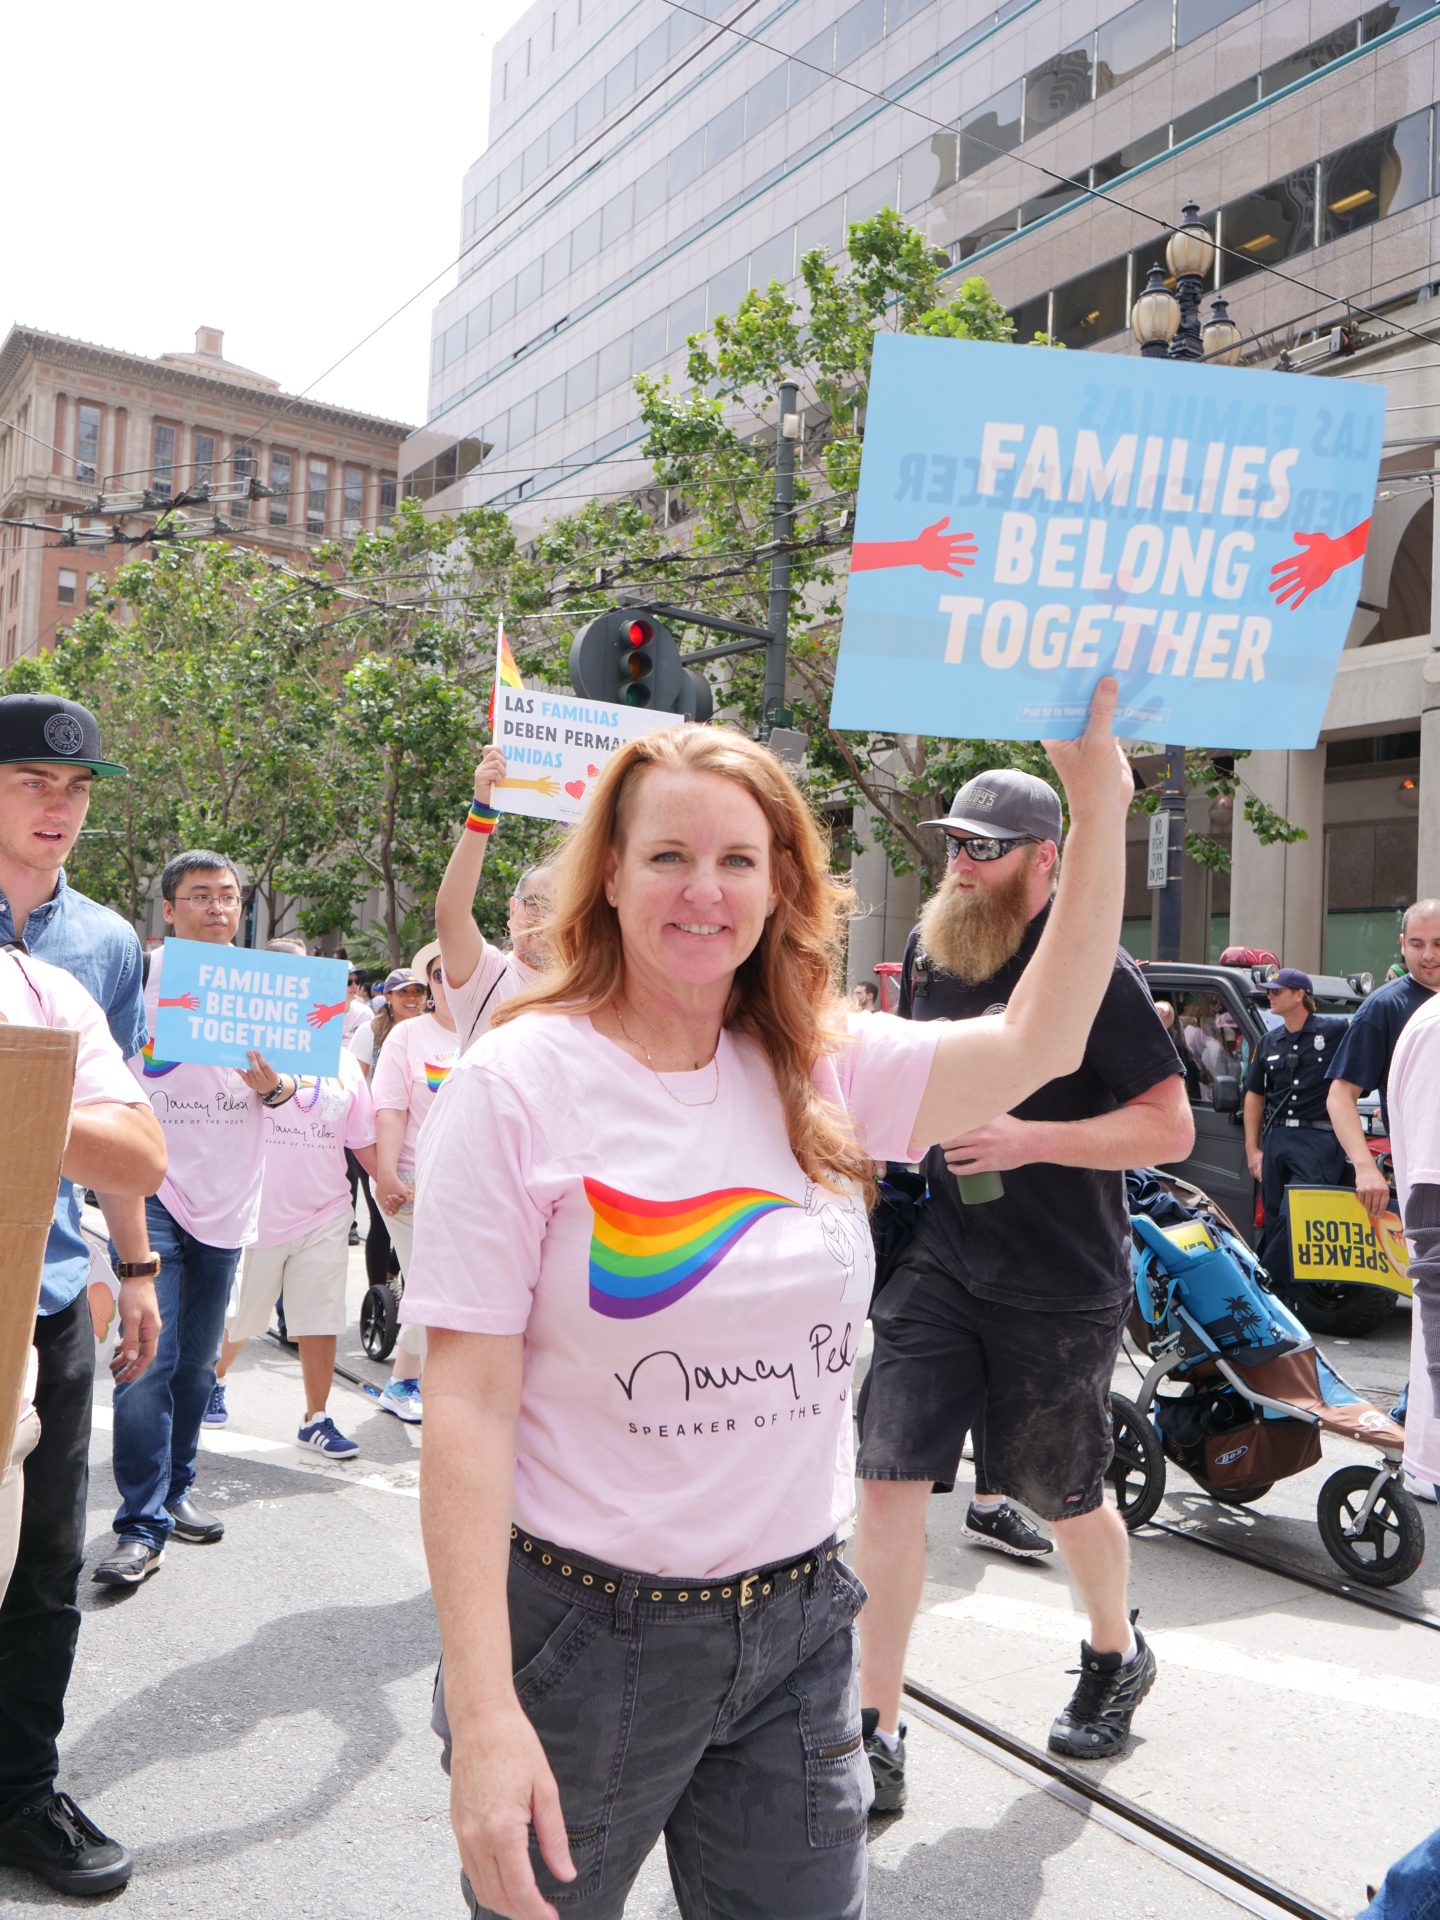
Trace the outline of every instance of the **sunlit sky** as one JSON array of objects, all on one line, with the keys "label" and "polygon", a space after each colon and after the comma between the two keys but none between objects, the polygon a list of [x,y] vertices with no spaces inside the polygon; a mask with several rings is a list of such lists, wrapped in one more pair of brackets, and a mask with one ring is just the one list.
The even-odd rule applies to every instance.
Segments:
[{"label": "sunlit sky", "polygon": [[[243,6],[130,11],[77,0],[58,17],[35,7],[5,9],[6,137],[11,182],[0,268],[0,337],[16,322],[147,355],[193,348],[198,325],[223,328],[226,357],[279,380],[284,388],[417,425],[425,413],[430,313],[459,253],[461,175],[485,148],[491,47],[525,9],[526,0],[427,0],[411,8],[369,0],[247,0]],[[332,373],[327,370],[414,294],[419,296]]]}]

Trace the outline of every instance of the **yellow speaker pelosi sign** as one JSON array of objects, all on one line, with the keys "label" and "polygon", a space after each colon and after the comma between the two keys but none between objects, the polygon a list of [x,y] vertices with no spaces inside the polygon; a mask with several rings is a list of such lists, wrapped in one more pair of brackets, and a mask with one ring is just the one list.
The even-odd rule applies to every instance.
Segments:
[{"label": "yellow speaker pelosi sign", "polygon": [[1407,1273],[1409,1255],[1400,1218],[1390,1210],[1373,1221],[1351,1189],[1291,1186],[1288,1190],[1292,1261],[1294,1280],[1377,1285],[1409,1297],[1413,1292]]}]

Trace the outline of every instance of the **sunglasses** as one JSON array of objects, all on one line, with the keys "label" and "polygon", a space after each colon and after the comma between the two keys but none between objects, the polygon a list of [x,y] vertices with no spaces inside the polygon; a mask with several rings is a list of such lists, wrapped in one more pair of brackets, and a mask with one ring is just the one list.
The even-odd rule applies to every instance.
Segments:
[{"label": "sunglasses", "polygon": [[947,860],[955,860],[962,850],[972,862],[987,864],[1001,859],[1018,846],[1029,844],[1043,844],[1035,835],[1003,840],[991,837],[961,836],[947,833]]}]

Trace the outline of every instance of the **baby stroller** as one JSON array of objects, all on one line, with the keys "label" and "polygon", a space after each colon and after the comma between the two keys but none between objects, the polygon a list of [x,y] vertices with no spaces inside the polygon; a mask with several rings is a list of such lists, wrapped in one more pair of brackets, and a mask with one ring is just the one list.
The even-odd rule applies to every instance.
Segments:
[{"label": "baby stroller", "polygon": [[1151,1518],[1165,1490],[1167,1460],[1181,1468],[1214,1500],[1243,1507],[1263,1497],[1275,1483],[1320,1461],[1322,1432],[1339,1434],[1378,1450],[1379,1465],[1345,1465],[1323,1482],[1316,1515],[1324,1547],[1348,1579],[1372,1587],[1390,1587],[1410,1577],[1420,1566],[1426,1541],[1422,1516],[1399,1476],[1405,1435],[1395,1423],[1352,1391],[1329,1365],[1297,1317],[1273,1294],[1266,1272],[1233,1224],[1200,1189],[1147,1168],[1127,1175],[1135,1298],[1128,1331],[1152,1362],[1133,1401],[1112,1395],[1116,1452],[1110,1475],[1122,1517],[1132,1530]]}]

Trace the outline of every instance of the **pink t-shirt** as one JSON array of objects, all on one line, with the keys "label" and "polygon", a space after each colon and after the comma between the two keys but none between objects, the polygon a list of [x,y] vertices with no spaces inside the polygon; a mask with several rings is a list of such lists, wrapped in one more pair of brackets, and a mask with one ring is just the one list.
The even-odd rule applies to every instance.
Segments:
[{"label": "pink t-shirt", "polygon": [[350,1041],[360,1027],[368,1025],[373,1021],[374,1015],[368,1004],[363,1001],[350,1001],[343,1016],[342,1043]]},{"label": "pink t-shirt", "polygon": [[486,940],[479,965],[461,987],[451,987],[447,976],[445,989],[448,1004],[457,1029],[461,1054],[465,1053],[477,1038],[487,1031],[494,1013],[504,1002],[530,987],[541,977],[539,971],[526,965],[511,952],[497,948]]},{"label": "pink t-shirt", "polygon": [[110,1034],[106,1018],[88,991],[68,972],[28,955],[0,951],[0,1018],[10,1025],[70,1028],[79,1035],[72,1107],[108,1102],[138,1106],[144,1103]]},{"label": "pink t-shirt", "polygon": [[[722,1032],[716,1066],[660,1078],[577,1017],[530,1013],[488,1035],[459,1062],[421,1138],[416,1231],[401,1318],[418,1325],[525,1338],[524,1388],[517,1433],[515,1520],[577,1553],[646,1572],[718,1577],[782,1560],[827,1538],[854,1510],[849,1384],[874,1278],[870,1228],[859,1197],[818,1190],[794,1160],[770,1066],[753,1042]],[[874,1158],[913,1158],[912,1130],[941,1026],[855,1018],[848,1050],[816,1069],[820,1091],[850,1114]]]},{"label": "pink t-shirt", "polygon": [[338,1077],[301,1076],[296,1097],[277,1110],[265,1112],[264,1171],[257,1245],[265,1248],[286,1243],[349,1213],[351,1203],[344,1149],[371,1146],[375,1140],[374,1113],[370,1092],[358,1063],[342,1050]]},{"label": "pink t-shirt", "polygon": [[400,1176],[408,1181],[414,1174],[417,1135],[439,1091],[459,1056],[458,1033],[442,1025],[433,1014],[423,1014],[398,1023],[383,1043],[370,1086],[376,1111],[396,1110],[406,1114],[406,1128],[397,1166]]},{"label": "pink t-shirt", "polygon": [[[1437,994],[1411,1017],[1398,1038],[1389,1071],[1386,1100],[1402,1219],[1413,1186],[1440,1185],[1440,998]],[[1406,1420],[1405,1468],[1418,1479],[1440,1484],[1440,1401],[1430,1379],[1429,1362],[1440,1348],[1440,1329],[1415,1301],[1411,1317],[1410,1396]]]},{"label": "pink t-shirt", "polygon": [[[165,1133],[170,1168],[157,1196],[179,1225],[204,1244],[226,1248],[247,1246],[255,1240],[260,1201],[265,1108],[234,1069],[186,1063],[169,1063],[155,1057],[154,1041],[128,1062]],[[164,962],[164,948],[152,952],[144,998],[147,1027],[155,1033]]]}]

